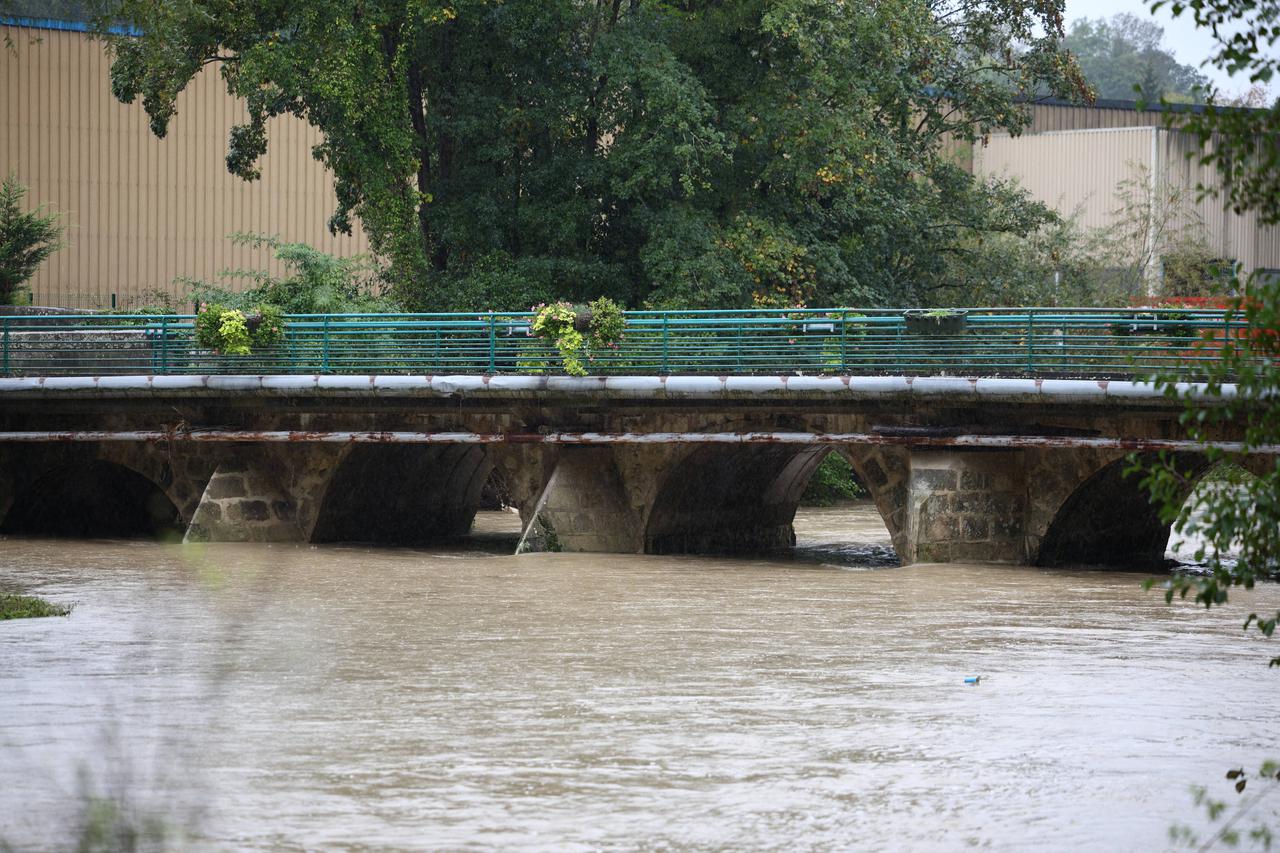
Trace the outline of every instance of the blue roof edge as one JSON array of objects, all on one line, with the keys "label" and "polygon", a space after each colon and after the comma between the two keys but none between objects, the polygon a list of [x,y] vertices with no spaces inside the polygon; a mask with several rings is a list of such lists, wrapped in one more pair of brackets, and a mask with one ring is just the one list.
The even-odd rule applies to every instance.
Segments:
[{"label": "blue roof edge", "polygon": [[[16,17],[0,15],[0,25],[37,29],[89,33],[97,31],[86,22],[44,18]],[[113,26],[108,29],[108,33],[115,35],[140,36],[142,31],[130,26]]]}]

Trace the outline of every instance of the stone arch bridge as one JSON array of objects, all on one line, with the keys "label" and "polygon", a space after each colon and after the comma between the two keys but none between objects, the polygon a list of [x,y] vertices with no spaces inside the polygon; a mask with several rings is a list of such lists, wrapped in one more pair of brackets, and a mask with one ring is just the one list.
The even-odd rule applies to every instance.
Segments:
[{"label": "stone arch bridge", "polygon": [[[564,550],[637,553],[755,551],[793,543],[792,520],[807,480],[827,453],[843,453],[870,491],[903,562],[992,561],[1041,564],[1161,562],[1169,534],[1134,478],[1123,475],[1129,453],[1175,452],[1193,475],[1209,465],[1178,426],[1181,405],[1146,385],[1126,381],[878,377],[192,376],[0,378],[0,531],[96,535],[169,529],[191,541],[427,543],[463,534],[469,530],[486,482],[498,472],[530,533],[552,531]],[[1245,458],[1251,467],[1275,464],[1271,455]]]}]

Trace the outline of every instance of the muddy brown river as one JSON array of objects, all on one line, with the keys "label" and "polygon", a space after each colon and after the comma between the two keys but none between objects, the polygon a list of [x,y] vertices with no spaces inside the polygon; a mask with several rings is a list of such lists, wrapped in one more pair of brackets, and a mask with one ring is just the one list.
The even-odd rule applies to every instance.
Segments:
[{"label": "muddy brown river", "polygon": [[[242,850],[1160,850],[1174,822],[1204,830],[1188,786],[1206,783],[1226,799],[1224,770],[1277,756],[1275,644],[1239,630],[1248,610],[1280,607],[1280,587],[1233,593],[1231,606],[1208,613],[1143,590],[1139,573],[952,564],[898,567],[874,509],[860,505],[804,512],[795,554],[744,559],[502,553],[513,542],[513,516],[485,513],[472,543],[423,551],[331,546],[168,546],[149,543],[12,539],[0,541],[0,584],[75,605],[71,617],[0,622],[0,849],[53,850],[75,845],[87,814],[107,802],[133,827],[163,827],[175,849]],[[1280,826],[1280,794],[1253,813]]]}]

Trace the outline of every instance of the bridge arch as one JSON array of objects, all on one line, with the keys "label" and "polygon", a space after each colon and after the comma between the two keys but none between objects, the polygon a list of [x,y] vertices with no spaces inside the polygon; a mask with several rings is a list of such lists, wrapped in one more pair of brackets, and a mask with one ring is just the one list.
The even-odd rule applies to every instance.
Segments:
[{"label": "bridge arch", "polygon": [[494,465],[486,446],[471,444],[438,445],[418,444],[362,444],[352,446],[335,468],[319,501],[309,539],[314,542],[369,542],[404,545],[421,544],[468,533],[479,505],[481,492]]},{"label": "bridge arch", "polygon": [[791,546],[795,540],[792,523],[802,492],[827,451],[826,447],[801,445],[712,445],[696,446],[670,469],[657,492],[644,530],[645,553],[695,553],[767,549]]},{"label": "bridge arch", "polygon": [[856,476],[866,486],[899,554],[903,553],[907,453],[899,447],[759,444],[696,445],[672,460],[652,496],[644,526],[644,550],[648,553],[698,553],[712,551],[742,551],[788,547],[795,544],[793,524],[802,494],[823,460],[831,453],[840,453],[850,464]]},{"label": "bridge arch", "polygon": [[0,527],[0,534],[43,535],[70,538],[180,538],[186,522],[179,507],[162,484],[126,465],[100,458],[95,454],[83,454],[81,459],[65,458],[50,464],[32,468],[11,479],[9,500]]},{"label": "bridge arch", "polygon": [[[1163,565],[1172,526],[1162,520],[1146,489],[1141,486],[1141,474],[1125,474],[1130,465],[1128,456],[1111,454],[1075,485],[1066,496],[1058,501],[1040,499],[1041,508],[1052,510],[1041,536],[1033,540],[1032,563],[1045,566],[1080,564],[1116,565],[1147,568]],[[1208,458],[1196,453],[1179,453],[1174,456],[1177,465],[1190,474],[1181,499],[1190,495],[1196,481],[1212,468]],[[1140,454],[1139,461],[1148,464],[1155,460],[1154,454]]]}]

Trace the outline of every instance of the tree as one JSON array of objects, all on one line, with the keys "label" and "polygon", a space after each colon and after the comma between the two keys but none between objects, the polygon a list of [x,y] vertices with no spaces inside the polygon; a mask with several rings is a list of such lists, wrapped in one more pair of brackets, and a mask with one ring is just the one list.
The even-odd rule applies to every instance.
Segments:
[{"label": "tree", "polygon": [[[1192,438],[1205,444],[1205,454],[1212,460],[1247,461],[1249,455],[1280,442],[1280,282],[1256,276],[1249,282],[1233,282],[1244,294],[1232,311],[1246,326],[1228,339],[1204,341],[1208,355],[1219,356],[1208,361],[1206,393],[1219,398],[1225,385],[1234,385],[1234,394],[1218,406],[1204,407],[1171,376],[1156,379],[1168,396],[1188,396],[1181,421]],[[1201,535],[1209,545],[1200,555],[1212,572],[1204,577],[1176,577],[1168,584],[1168,596],[1195,594],[1195,600],[1207,607],[1226,602],[1231,586],[1251,587],[1257,577],[1275,574],[1280,567],[1280,457],[1269,455],[1250,484],[1209,494],[1202,516],[1183,504],[1190,476],[1168,457],[1148,471],[1145,482],[1163,516],[1183,536]],[[1215,140],[1215,147],[1202,155],[1202,162],[1224,167],[1233,202],[1242,210],[1257,210],[1260,220],[1280,221],[1280,110],[1218,110],[1211,107],[1189,118],[1185,127]],[[1229,72],[1246,73],[1251,83],[1269,81],[1280,63],[1270,52],[1280,35],[1280,2],[1247,0],[1195,0],[1171,3],[1155,0],[1152,11],[1168,4],[1175,16],[1189,10],[1199,26],[1209,29],[1220,46],[1209,62]],[[1225,426],[1244,433],[1242,453],[1225,454],[1208,441]],[[1274,631],[1276,619],[1265,614],[1249,620],[1269,636]],[[1264,186],[1276,187],[1276,195],[1258,195]],[[1238,548],[1238,560],[1224,556]]]},{"label": "tree", "polygon": [[388,262],[396,293],[410,305],[440,308],[517,308],[553,297],[581,301],[601,294],[632,304],[735,306],[813,301],[856,302],[925,299],[957,247],[976,233],[1027,233],[1049,218],[1048,210],[969,177],[944,152],[949,140],[974,141],[997,129],[1020,130],[1028,121],[1027,92],[1081,98],[1087,88],[1062,44],[1061,0],[889,0],[873,4],[801,0],[506,0],[316,0],[304,4],[193,0],[113,0],[97,23],[132,24],[142,37],[113,39],[113,91],[124,102],[141,98],[155,133],[163,136],[176,114],[178,95],[204,66],[218,67],[229,90],[247,103],[248,120],[232,131],[226,162],[233,173],[255,178],[273,115],[294,114],[316,126],[324,139],[314,152],[335,174],[338,204],[330,226],[345,231],[361,221],[376,252]]},{"label": "tree", "polygon": [[1078,59],[1081,69],[1100,97],[1114,99],[1133,99],[1138,92],[1144,99],[1157,100],[1163,97],[1180,100],[1199,100],[1208,86],[1209,80],[1194,67],[1178,63],[1171,51],[1164,47],[1164,30],[1157,23],[1122,12],[1110,18],[1093,20],[1085,18],[1074,21],[1065,39],[1066,46]]},{"label": "tree", "polygon": [[[1206,109],[1184,116],[1171,113],[1166,120],[1197,137],[1201,145],[1199,164],[1214,167],[1220,175],[1227,199],[1236,212],[1256,211],[1260,225],[1280,224],[1280,97],[1268,109],[1241,109],[1218,104],[1221,94],[1209,86]],[[1206,63],[1234,77],[1243,77],[1249,86],[1270,84],[1280,72],[1280,52],[1276,49],[1280,36],[1280,0],[1153,0],[1153,12],[1165,7],[1176,17],[1189,13],[1198,27],[1208,31],[1216,45]],[[1201,186],[1202,193],[1215,191]]]},{"label": "tree", "polygon": [[[1167,601],[1194,594],[1194,601],[1208,608],[1226,603],[1233,587],[1251,588],[1258,578],[1275,577],[1280,570],[1280,457],[1273,454],[1280,437],[1280,282],[1255,276],[1249,282],[1234,281],[1243,294],[1232,311],[1245,327],[1224,340],[1205,340],[1206,354],[1220,356],[1209,363],[1204,391],[1218,403],[1208,407],[1178,386],[1174,377],[1157,377],[1157,383],[1169,397],[1187,397],[1181,420],[1189,435],[1202,444],[1209,461],[1253,462],[1254,479],[1211,487],[1194,508],[1184,501],[1194,477],[1167,456],[1146,470],[1144,482],[1162,516],[1183,538],[1200,537],[1208,544],[1196,553],[1210,571],[1205,576],[1176,575],[1165,583]],[[1260,223],[1280,222],[1280,101],[1267,110],[1227,109],[1216,107],[1211,101],[1204,111],[1187,116],[1182,128],[1198,135],[1202,143],[1201,164],[1217,166],[1231,204],[1237,211],[1256,210]],[[1280,63],[1274,48],[1280,36],[1280,3],[1275,0],[1153,0],[1152,11],[1168,6],[1175,16],[1189,12],[1200,27],[1208,30],[1218,45],[1208,62],[1229,74],[1243,74],[1251,85],[1271,82]],[[1245,800],[1201,850],[1220,840],[1235,843],[1241,835],[1233,827],[1264,794],[1261,790]],[[1273,635],[1280,613],[1251,613],[1243,628]],[[1244,434],[1241,452],[1225,453],[1210,441],[1225,431]],[[1263,785],[1280,783],[1277,764],[1267,761],[1254,776]],[[1222,814],[1226,803],[1212,800],[1202,788],[1196,798],[1213,819]],[[1226,773],[1238,793],[1243,792],[1249,778],[1240,767]],[[1261,825],[1250,836],[1269,847],[1273,832]],[[1270,659],[1271,667],[1280,666],[1280,655]],[[1234,385],[1234,394],[1223,394],[1226,385]]]},{"label": "tree", "polygon": [[33,276],[41,264],[62,245],[63,228],[58,224],[59,215],[45,213],[43,207],[27,213],[22,210],[22,202],[27,192],[14,176],[8,176],[0,185],[0,304],[12,304],[22,285]]}]

